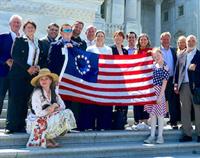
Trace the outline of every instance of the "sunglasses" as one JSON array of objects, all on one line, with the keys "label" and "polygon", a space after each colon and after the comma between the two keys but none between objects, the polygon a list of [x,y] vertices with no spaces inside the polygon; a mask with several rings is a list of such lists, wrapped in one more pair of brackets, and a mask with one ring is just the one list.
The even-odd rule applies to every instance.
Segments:
[{"label": "sunglasses", "polygon": [[72,29],[63,29],[63,31],[61,32],[67,33],[71,33],[72,31]]}]

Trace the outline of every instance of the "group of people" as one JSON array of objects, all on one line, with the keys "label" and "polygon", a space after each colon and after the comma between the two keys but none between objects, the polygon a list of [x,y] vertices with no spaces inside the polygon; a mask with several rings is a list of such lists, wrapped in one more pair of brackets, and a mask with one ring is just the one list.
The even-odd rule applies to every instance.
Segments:
[{"label": "group of people", "polygon": [[[163,133],[164,117],[169,116],[170,120],[169,122],[173,129],[178,129],[177,123],[181,120],[183,135],[179,142],[192,141],[192,117],[194,114],[197,136],[197,141],[200,142],[200,106],[193,103],[193,89],[200,86],[200,53],[197,47],[197,38],[193,35],[179,37],[177,43],[177,48],[172,48],[170,45],[171,36],[169,32],[163,32],[160,37],[161,44],[160,48],[153,48],[147,34],[141,33],[138,38],[136,32],[130,32],[126,35],[121,31],[115,31],[113,38],[114,44],[111,46],[106,46],[105,41],[106,35],[104,31],[98,30],[92,25],[88,26],[85,33],[87,39],[83,40],[80,36],[85,24],[81,21],[77,21],[72,25],[66,23],[60,26],[55,23],[48,24],[47,32],[47,36],[41,39],[35,37],[37,26],[33,21],[26,21],[22,26],[22,18],[18,15],[14,15],[9,19],[10,32],[0,34],[0,114],[2,109],[5,96],[8,90],[8,104],[6,124],[6,133],[22,132],[26,132],[26,121],[28,109],[31,109],[31,119],[35,120],[31,123],[30,136],[27,146],[57,147],[59,144],[55,142],[54,138],[72,129],[76,129],[80,131],[95,130],[110,130],[112,129],[123,130],[127,121],[128,106],[107,106],[84,104],[86,103],[71,102],[70,99],[66,100],[62,100],[55,89],[59,83],[59,78],[65,59],[65,55],[66,49],[73,47],[98,54],[117,55],[151,54],[155,63],[153,69],[153,83],[157,99],[157,103],[151,106],[147,105],[144,106],[134,105],[134,117],[136,126],[139,130],[142,127],[148,127],[147,120],[151,118],[151,135],[143,142],[148,143],[164,143]],[[158,119],[158,138],[156,139],[156,129]],[[124,48],[123,43],[126,38],[128,45]],[[24,34],[20,34],[21,25]]]}]

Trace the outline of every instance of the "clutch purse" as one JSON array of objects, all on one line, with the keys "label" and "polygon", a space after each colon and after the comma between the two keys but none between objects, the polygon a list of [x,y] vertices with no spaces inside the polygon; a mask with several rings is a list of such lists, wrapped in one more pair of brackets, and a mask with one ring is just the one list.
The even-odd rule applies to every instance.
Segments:
[{"label": "clutch purse", "polygon": [[42,106],[42,110],[44,110],[50,106],[52,105],[49,104],[45,104]]}]

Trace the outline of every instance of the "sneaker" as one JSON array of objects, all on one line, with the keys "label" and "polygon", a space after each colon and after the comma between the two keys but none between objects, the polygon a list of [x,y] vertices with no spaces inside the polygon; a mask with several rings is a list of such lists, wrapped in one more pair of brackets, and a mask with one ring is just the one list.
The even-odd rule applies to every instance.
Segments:
[{"label": "sneaker", "polygon": [[162,137],[158,137],[156,141],[157,144],[163,144],[164,142],[164,138],[161,136]]},{"label": "sneaker", "polygon": [[134,128],[137,130],[149,130],[149,126],[147,125],[143,122],[144,123],[140,123]]},{"label": "sneaker", "polygon": [[155,137],[149,136],[145,141],[144,139],[144,143],[148,144],[152,144],[155,143]]}]

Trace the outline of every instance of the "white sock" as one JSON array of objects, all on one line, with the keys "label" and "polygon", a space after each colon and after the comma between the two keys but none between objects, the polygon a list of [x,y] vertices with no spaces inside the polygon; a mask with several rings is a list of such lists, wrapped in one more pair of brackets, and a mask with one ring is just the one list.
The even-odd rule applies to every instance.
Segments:
[{"label": "white sock", "polygon": [[158,137],[163,137],[163,133],[164,123],[164,116],[158,116]]},{"label": "white sock", "polygon": [[150,115],[151,121],[151,137],[155,137],[156,128],[156,124],[157,120],[155,115]]}]

